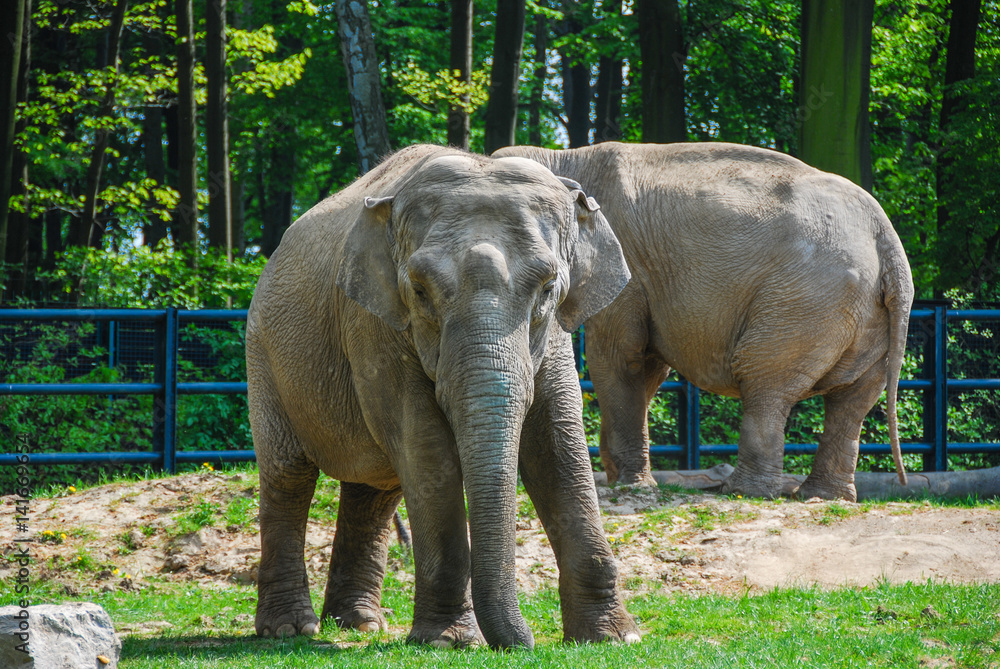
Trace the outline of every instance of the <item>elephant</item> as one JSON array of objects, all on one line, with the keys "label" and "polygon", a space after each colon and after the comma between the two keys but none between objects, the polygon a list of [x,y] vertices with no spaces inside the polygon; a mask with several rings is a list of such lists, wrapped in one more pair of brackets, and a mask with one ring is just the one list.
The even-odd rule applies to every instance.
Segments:
[{"label": "elephant", "polygon": [[[393,515],[404,498],[411,526],[415,569],[415,606],[409,640],[441,646],[533,647],[534,639],[517,606],[515,558],[518,471],[556,554],[565,640],[636,642],[639,630],[625,609],[617,585],[617,566],[604,533],[581,418],[582,405],[569,332],[612,300],[630,279],[621,249],[595,201],[573,183],[524,158],[494,159],[446,148],[417,145],[399,151],[340,192],[316,205],[290,226],[261,275],[248,312],[246,350],[250,420],[260,474],[260,560],[255,628],[263,636],[315,635],[323,620],[368,632],[387,628],[380,601]],[[312,609],[303,555],[307,517],[319,470],[341,482],[339,509],[321,618]]]},{"label": "elephant", "polygon": [[622,247],[633,278],[611,306],[586,321],[587,362],[601,410],[600,454],[610,482],[651,486],[647,406],[672,367],[700,389],[743,399],[736,469],[721,490],[769,498],[780,495],[786,421],[794,403],[819,393],[824,399],[824,427],[811,473],[795,493],[800,498],[856,499],[854,480],[862,420],[886,387],[891,447],[902,484],[906,481],[898,439],[896,396],[914,290],[909,265],[899,238],[876,200],[859,186],[776,151],[726,143],[628,144],[610,142],[583,148],[559,151],[530,147],[509,147],[492,155],[530,157],[560,176],[574,179],[598,199]]}]

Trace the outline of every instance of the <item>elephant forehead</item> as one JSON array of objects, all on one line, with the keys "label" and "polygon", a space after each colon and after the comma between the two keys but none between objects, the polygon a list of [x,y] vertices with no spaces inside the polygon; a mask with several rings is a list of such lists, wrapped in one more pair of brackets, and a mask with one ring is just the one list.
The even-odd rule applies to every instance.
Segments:
[{"label": "elephant forehead", "polygon": [[504,253],[493,244],[484,242],[472,246],[465,255],[462,263],[464,272],[483,280],[490,280],[507,285],[510,280],[510,273]]}]

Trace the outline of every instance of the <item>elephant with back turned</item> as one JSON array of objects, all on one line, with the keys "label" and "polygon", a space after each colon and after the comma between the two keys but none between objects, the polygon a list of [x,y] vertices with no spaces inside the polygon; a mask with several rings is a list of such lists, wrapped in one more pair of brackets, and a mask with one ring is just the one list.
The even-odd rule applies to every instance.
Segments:
[{"label": "elephant with back turned", "polygon": [[824,396],[826,419],[812,471],[796,495],[856,500],[854,480],[862,421],[885,387],[891,444],[901,482],[905,482],[898,440],[895,402],[913,293],[910,270],[901,243],[882,209],[868,193],[845,179],[817,170],[778,152],[724,143],[653,145],[604,144],[561,152],[531,147],[510,147],[493,155],[531,157],[558,175],[578,180],[600,203],[623,248],[633,278],[614,304],[586,322],[587,360],[602,413],[600,452],[609,480],[631,485],[652,485],[648,457],[647,405],[672,367],[701,389],[743,399],[743,413],[736,468],[723,490],[767,497],[780,495],[785,423],[794,403],[817,394]]},{"label": "elephant with back turned", "polygon": [[637,631],[618,594],[616,564],[603,533],[581,418],[581,402],[569,332],[610,302],[630,278],[620,248],[595,202],[574,184],[525,159],[488,159],[441,147],[417,146],[401,151],[339,193],[314,207],[290,227],[260,278],[248,315],[246,345],[251,426],[260,470],[261,550],[256,628],[262,637],[315,633],[320,625],[311,605],[303,554],[306,520],[319,470],[343,482],[322,619],[363,630],[386,629],[380,601],[393,513],[404,497],[411,523],[416,574],[414,620],[409,639],[439,645],[533,646],[533,638],[518,609],[514,573],[517,470],[548,533],[557,558],[565,639],[637,641]]}]

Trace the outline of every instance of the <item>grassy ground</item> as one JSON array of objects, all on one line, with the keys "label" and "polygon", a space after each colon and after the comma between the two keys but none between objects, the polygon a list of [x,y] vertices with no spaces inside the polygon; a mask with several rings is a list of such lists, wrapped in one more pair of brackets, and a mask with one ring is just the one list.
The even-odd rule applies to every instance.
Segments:
[{"label": "grassy ground", "polygon": [[[312,639],[262,640],[253,635],[256,586],[170,581],[153,575],[142,583],[140,591],[92,587],[68,596],[61,585],[42,581],[31,584],[33,603],[75,600],[95,601],[109,612],[123,638],[121,669],[162,669],[166,667],[229,669],[268,667],[325,668],[335,666],[368,667],[621,667],[629,669],[661,667],[956,667],[1000,669],[1000,585],[888,584],[825,591],[817,588],[776,589],[746,597],[670,592],[660,580],[628,586],[635,595],[626,604],[643,629],[644,640],[638,645],[563,645],[558,595],[551,587],[521,598],[521,608],[537,640],[535,651],[501,653],[484,649],[449,651],[405,644],[413,610],[412,564],[386,576],[383,601],[391,631],[371,636],[329,627]],[[238,495],[226,506],[208,510],[194,503],[178,519],[174,533],[193,531],[207,524],[254,525],[255,509]],[[665,517],[675,523],[681,518],[695,528],[712,529],[740,519],[699,507],[647,511],[635,531],[660,532]],[[335,520],[337,482],[323,479],[311,512],[327,523]],[[884,503],[816,506],[815,524],[826,525]],[[932,503],[1000,511],[998,502],[958,501]],[[13,582],[0,581],[0,606],[16,601]],[[233,481],[234,489],[244,489],[256,474],[252,468],[241,468],[249,480]],[[527,520],[536,514],[524,497],[518,515]],[[916,502],[893,507],[893,513],[916,509]],[[321,609],[322,591],[313,591],[314,609]],[[393,545],[393,560],[402,559],[401,549]],[[753,510],[759,510],[774,502],[759,502]]]},{"label": "grassy ground", "polygon": [[[88,598],[102,605],[122,629],[134,632],[124,639],[122,669],[304,667],[488,667],[804,667],[1000,667],[1000,585],[964,586],[925,584],[835,590],[783,589],[756,596],[739,598],[651,593],[631,600],[627,606],[645,632],[641,645],[563,645],[557,594],[551,589],[522,599],[521,607],[537,639],[536,651],[500,653],[483,649],[452,651],[407,645],[403,639],[412,614],[412,586],[388,577],[384,601],[392,631],[374,636],[329,628],[313,639],[282,641],[256,639],[252,624],[256,595],[252,586],[207,590],[194,584],[150,587],[140,593],[108,592]],[[318,611],[320,592],[313,593]]]}]

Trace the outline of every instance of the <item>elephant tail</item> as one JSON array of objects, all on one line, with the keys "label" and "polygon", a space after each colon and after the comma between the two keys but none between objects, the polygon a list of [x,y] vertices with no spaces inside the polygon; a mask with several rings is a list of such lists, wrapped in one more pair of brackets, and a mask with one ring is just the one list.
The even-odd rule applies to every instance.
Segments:
[{"label": "elephant tail", "polygon": [[879,255],[882,260],[882,274],[883,302],[889,313],[887,368],[887,417],[892,455],[895,462],[900,484],[906,486],[907,479],[900,446],[897,413],[897,401],[898,385],[905,352],[910,311],[914,294],[910,268],[901,243],[887,219],[885,223],[888,228],[879,241]]}]

